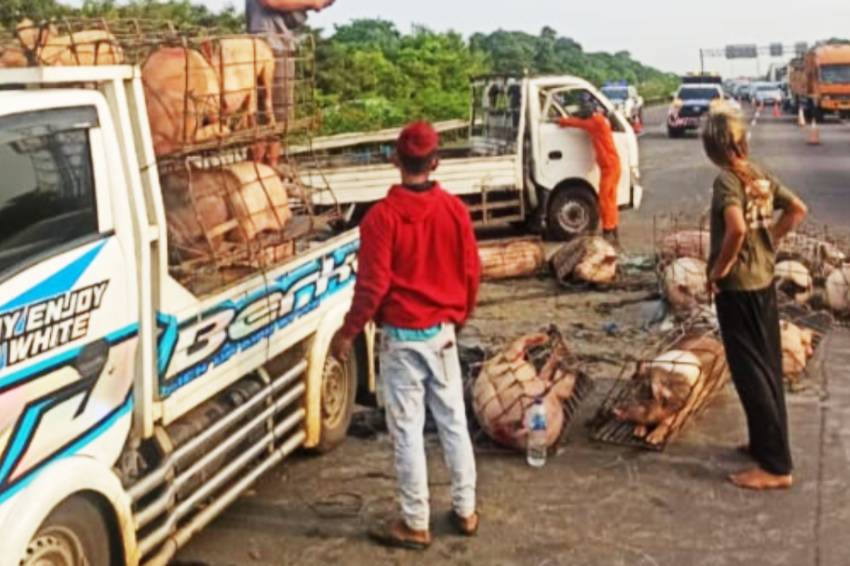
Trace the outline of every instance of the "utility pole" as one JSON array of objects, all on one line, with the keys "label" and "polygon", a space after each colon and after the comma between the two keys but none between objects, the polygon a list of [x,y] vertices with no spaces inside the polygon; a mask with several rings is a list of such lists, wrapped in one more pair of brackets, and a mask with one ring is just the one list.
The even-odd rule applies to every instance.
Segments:
[{"label": "utility pole", "polygon": [[699,52],[700,56],[700,73],[701,75],[705,73],[704,60],[704,52],[701,48]]}]

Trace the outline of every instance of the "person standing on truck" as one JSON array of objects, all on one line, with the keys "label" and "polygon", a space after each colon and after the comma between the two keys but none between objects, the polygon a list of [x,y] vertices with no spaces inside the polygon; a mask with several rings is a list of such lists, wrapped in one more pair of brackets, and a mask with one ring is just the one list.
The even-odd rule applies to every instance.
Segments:
[{"label": "person standing on truck", "polygon": [[[774,268],[777,247],[782,238],[797,227],[807,213],[806,205],[777,179],[749,160],[747,128],[740,114],[721,103],[712,108],[703,131],[705,154],[722,170],[714,183],[711,210],[711,242],[707,276],[714,291],[718,319],[730,370],[747,418],[749,442],[743,449],[757,462],[755,468],[730,476],[730,481],[738,487],[761,490],[792,487],[792,464],[783,379],[782,347]],[[774,210],[783,211],[778,220],[774,221]]]},{"label": "person standing on truck", "polygon": [[342,360],[350,353],[353,341],[370,319],[376,320],[382,327],[380,363],[387,422],[394,444],[394,457],[401,502],[401,517],[378,526],[369,535],[383,545],[424,550],[430,544],[427,464],[423,432],[427,405],[436,422],[446,463],[452,475],[452,523],[461,534],[472,537],[478,531],[479,517],[476,511],[476,465],[467,423],[456,334],[470,316],[476,302],[480,273],[478,250],[469,212],[461,200],[445,191],[429,177],[438,166],[439,135],[429,123],[417,122],[404,129],[396,142],[395,163],[401,171],[401,183],[391,188],[386,198],[373,206],[360,225],[361,240],[354,300],[343,326],[332,339],[331,353]]},{"label": "person standing on truck", "polygon": [[[335,0],[246,0],[245,7],[247,29],[250,34],[264,35],[273,51],[275,60],[274,88],[272,93],[274,113],[277,121],[284,123],[294,114],[295,64],[291,57],[289,40],[294,39],[296,31],[304,26],[308,17],[307,12],[311,10],[318,12],[333,4]],[[261,90],[260,96],[267,96]]]},{"label": "person standing on truck", "polygon": [[615,144],[611,123],[605,112],[597,107],[589,103],[584,105],[575,116],[562,117],[559,122],[561,127],[569,127],[580,128],[589,134],[594,149],[596,162],[599,167],[601,176],[598,200],[599,206],[599,212],[603,228],[603,236],[612,243],[619,244],[618,232],[619,214],[617,195],[621,174],[620,158]]}]

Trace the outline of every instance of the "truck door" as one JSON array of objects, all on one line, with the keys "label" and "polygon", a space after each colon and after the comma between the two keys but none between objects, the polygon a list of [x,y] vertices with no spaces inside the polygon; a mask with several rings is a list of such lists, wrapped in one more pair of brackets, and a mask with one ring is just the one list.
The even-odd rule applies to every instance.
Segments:
[{"label": "truck door", "polygon": [[618,204],[623,205],[631,204],[631,188],[629,139],[633,134],[612,109],[591,91],[580,87],[564,87],[545,91],[541,97],[542,110],[541,119],[537,125],[539,145],[539,157],[535,160],[537,181],[546,187],[552,189],[565,180],[578,177],[587,180],[598,193],[600,176],[589,135],[582,130],[575,128],[562,128],[558,123],[559,118],[577,113],[583,104],[590,102],[607,109],[613,119],[614,140],[619,154],[622,171],[618,187]]},{"label": "truck door", "polygon": [[[62,108],[38,109],[38,92],[31,103],[19,99],[0,105],[0,292],[0,504],[54,459],[80,454],[98,458],[111,467],[119,453],[130,425],[131,394],[137,329],[134,271],[123,243],[116,234],[110,195],[110,144],[104,143],[98,109],[105,115],[105,105],[83,104]],[[80,93],[79,99],[93,101],[96,93]],[[54,106],[55,96],[46,104]]]}]

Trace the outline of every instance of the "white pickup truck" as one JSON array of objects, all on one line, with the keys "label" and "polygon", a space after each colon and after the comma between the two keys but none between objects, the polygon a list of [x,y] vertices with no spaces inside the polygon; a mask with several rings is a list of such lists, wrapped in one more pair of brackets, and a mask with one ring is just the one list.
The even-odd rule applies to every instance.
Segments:
[{"label": "white pickup truck", "polygon": [[300,447],[328,450],[345,437],[364,353],[343,365],[327,355],[329,341],[348,310],[357,267],[358,232],[308,241],[296,255],[198,296],[170,274],[166,215],[138,66],[0,69],[0,463],[0,566],[47,565],[167,564],[191,535],[207,524],[261,474]]},{"label": "white pickup truck", "polygon": [[[464,145],[444,147],[436,177],[445,189],[461,197],[467,203],[476,224],[490,224],[496,222],[526,223],[533,231],[545,230],[557,240],[596,230],[598,223],[599,171],[588,134],[580,130],[560,128],[556,120],[578,110],[583,103],[594,102],[610,112],[623,171],[618,190],[618,202],[622,208],[639,208],[642,199],[637,138],[630,124],[594,86],[579,78],[567,76],[529,78],[488,78],[474,83],[469,137]],[[302,174],[307,184],[316,187],[330,186],[336,201],[318,199],[317,204],[359,205],[363,208],[383,198],[390,186],[398,182],[398,173],[388,161],[387,151],[377,156],[359,148],[357,138],[351,137],[348,154],[336,152],[317,162],[312,156],[302,161]],[[375,143],[374,136],[364,135],[364,145]]]}]

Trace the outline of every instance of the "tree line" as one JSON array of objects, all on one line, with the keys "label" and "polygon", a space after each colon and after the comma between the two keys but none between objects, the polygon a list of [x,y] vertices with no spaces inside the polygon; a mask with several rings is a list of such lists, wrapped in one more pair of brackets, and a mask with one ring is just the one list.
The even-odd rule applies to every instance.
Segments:
[{"label": "tree line", "polygon": [[[316,30],[316,95],[322,117],[322,134],[371,130],[397,126],[413,118],[442,120],[467,117],[469,109],[469,78],[485,74],[573,74],[599,85],[612,80],[625,80],[637,86],[645,98],[665,98],[677,85],[677,78],[634,60],[627,51],[588,53],[577,42],[546,26],[538,35],[501,30],[490,33],[478,33],[467,39],[454,31],[438,32],[416,25],[408,32],[401,32],[391,21],[371,20],[354,20],[331,31]],[[61,17],[169,19],[180,25],[216,28],[228,33],[244,31],[244,17],[232,7],[216,12],[187,0],[133,0],[119,4],[114,0],[86,0],[80,8],[63,5],[56,0],[3,0],[0,4],[0,25],[10,30],[24,16],[37,20]]]}]

